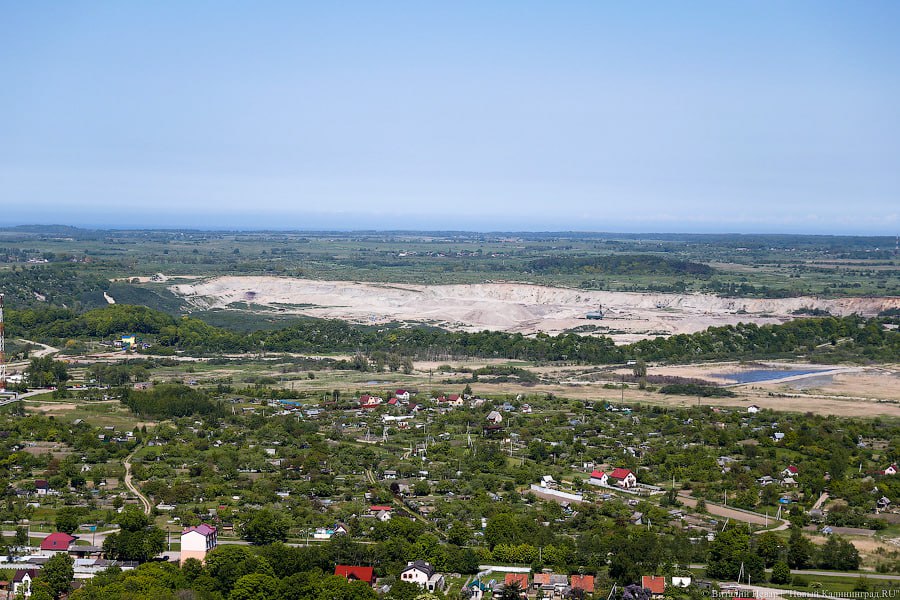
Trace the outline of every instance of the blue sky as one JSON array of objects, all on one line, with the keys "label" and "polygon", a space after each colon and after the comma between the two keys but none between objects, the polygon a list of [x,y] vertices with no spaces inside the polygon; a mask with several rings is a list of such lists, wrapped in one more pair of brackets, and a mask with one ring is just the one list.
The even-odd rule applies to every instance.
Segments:
[{"label": "blue sky", "polygon": [[305,3],[301,2],[0,2],[0,224],[55,222],[86,225],[315,228],[381,228],[864,233],[896,234],[900,227],[900,3],[892,2],[594,2]]}]

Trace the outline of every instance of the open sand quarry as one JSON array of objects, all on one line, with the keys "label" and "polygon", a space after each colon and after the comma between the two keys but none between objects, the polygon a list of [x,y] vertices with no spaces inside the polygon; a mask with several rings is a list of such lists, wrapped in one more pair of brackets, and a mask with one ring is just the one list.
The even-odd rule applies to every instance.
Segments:
[{"label": "open sand quarry", "polygon": [[[888,308],[900,308],[900,297],[819,299],[811,297],[780,299],[739,299],[697,294],[692,295],[591,291],[525,284],[499,283],[444,285],[387,284],[249,276],[225,276],[198,282],[173,285],[170,289],[198,309],[226,308],[268,310],[361,323],[411,322],[428,323],[455,330],[498,330],[528,334],[539,332],[553,334],[592,324],[597,333],[611,335],[619,344],[654,336],[696,332],[712,326],[750,322],[761,324],[783,322],[793,318],[792,311],[804,308],[819,308],[835,315],[860,314],[870,316]],[[603,320],[586,320],[586,313],[603,308]]]}]

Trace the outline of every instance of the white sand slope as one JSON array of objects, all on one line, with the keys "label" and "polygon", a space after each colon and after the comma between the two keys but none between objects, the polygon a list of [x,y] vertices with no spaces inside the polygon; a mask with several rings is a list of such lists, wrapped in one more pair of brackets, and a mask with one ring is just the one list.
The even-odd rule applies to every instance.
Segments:
[{"label": "white sand slope", "polygon": [[[792,318],[791,312],[801,308],[820,308],[837,315],[857,313],[869,316],[888,308],[900,308],[900,297],[819,299],[810,297],[783,299],[739,299],[697,294],[690,295],[589,291],[524,284],[493,283],[464,285],[424,285],[321,281],[275,277],[225,276],[188,284],[173,285],[170,289],[198,309],[224,308],[245,309],[250,304],[286,313],[340,319],[358,323],[423,322],[460,330],[498,330],[527,333],[544,332],[553,334],[584,325],[598,326],[598,333],[608,334],[621,343],[652,336],[695,332],[708,327],[743,322],[768,323],[783,322]],[[586,313],[601,307],[605,314],[604,320],[590,321],[585,318]]]}]

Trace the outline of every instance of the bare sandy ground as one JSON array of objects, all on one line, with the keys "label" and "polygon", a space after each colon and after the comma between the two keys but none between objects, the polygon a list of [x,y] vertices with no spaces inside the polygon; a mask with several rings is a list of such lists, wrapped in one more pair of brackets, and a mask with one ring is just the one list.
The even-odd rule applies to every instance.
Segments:
[{"label": "bare sandy ground", "polygon": [[[792,311],[803,308],[820,308],[838,316],[856,313],[871,315],[888,308],[900,307],[900,297],[820,299],[811,297],[783,299],[737,299],[698,294],[688,295],[590,291],[525,284],[498,283],[451,285],[384,284],[250,276],[225,276],[198,282],[173,285],[170,289],[198,309],[225,308],[247,309],[251,305],[281,312],[373,324],[395,321],[429,323],[456,330],[497,330],[529,334],[539,332],[554,334],[585,325],[595,325],[597,333],[609,335],[621,344],[649,337],[696,332],[711,326],[752,322],[759,324],[783,322],[793,318]],[[604,320],[586,320],[586,313],[602,308]]]}]

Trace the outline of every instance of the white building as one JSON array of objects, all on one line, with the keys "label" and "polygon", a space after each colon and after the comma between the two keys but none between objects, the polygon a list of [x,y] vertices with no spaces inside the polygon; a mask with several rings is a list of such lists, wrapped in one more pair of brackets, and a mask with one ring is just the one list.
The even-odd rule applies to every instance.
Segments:
[{"label": "white building", "polygon": [[608,476],[605,472],[598,470],[594,470],[591,474],[591,476],[588,481],[589,484],[599,486],[604,486],[608,485]]},{"label": "white building", "polygon": [[400,573],[400,579],[403,581],[416,584],[428,591],[442,591],[445,586],[444,576],[436,572],[432,565],[424,561],[416,560],[409,563]]},{"label": "white building", "polygon": [[214,549],[217,545],[217,528],[206,524],[201,525],[184,529],[181,536],[181,556],[180,561],[182,565],[187,558],[195,558],[203,562],[207,553]]},{"label": "white building", "polygon": [[32,593],[32,583],[38,572],[34,569],[22,569],[17,570],[12,581],[12,592],[15,598],[20,593],[28,599]]}]

